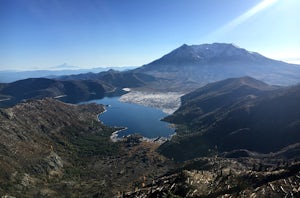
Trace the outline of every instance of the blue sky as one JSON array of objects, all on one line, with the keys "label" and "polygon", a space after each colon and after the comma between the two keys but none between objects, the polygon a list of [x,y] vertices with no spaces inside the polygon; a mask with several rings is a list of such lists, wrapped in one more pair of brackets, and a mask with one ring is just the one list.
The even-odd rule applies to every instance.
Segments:
[{"label": "blue sky", "polygon": [[65,63],[86,68],[105,66],[139,66],[150,62],[158,58],[183,44],[197,44],[219,42],[233,43],[251,51],[255,51],[272,58],[300,63],[300,0],[294,0],[150,0],[18,0],[0,0],[0,70],[9,69],[19,69],[48,68]]}]

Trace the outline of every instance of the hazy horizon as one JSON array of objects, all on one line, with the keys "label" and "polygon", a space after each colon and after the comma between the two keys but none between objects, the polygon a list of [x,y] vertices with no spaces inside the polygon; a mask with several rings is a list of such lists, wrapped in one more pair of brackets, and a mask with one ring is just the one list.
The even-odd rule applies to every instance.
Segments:
[{"label": "hazy horizon", "polygon": [[[4,71],[13,72],[17,72],[36,71],[44,71],[42,70],[49,71],[55,71],[72,70],[92,70],[101,69],[118,68],[122,69],[127,68],[135,68],[140,66],[117,65],[115,66],[104,66],[106,65],[100,66],[91,66],[83,67],[72,65],[67,64],[69,63],[64,63],[64,64],[54,66],[44,67],[42,66],[38,67],[32,67],[14,68],[0,68],[0,72],[6,72]],[[59,67],[65,64],[67,66],[65,67]]]}]

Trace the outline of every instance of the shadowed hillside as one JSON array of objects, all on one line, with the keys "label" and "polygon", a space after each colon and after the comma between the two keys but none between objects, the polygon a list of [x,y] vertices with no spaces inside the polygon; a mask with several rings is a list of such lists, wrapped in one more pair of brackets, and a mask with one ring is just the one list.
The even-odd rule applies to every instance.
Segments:
[{"label": "shadowed hillside", "polygon": [[23,80],[22,80],[7,84],[1,84],[0,89],[0,93],[4,101],[0,102],[0,107],[3,107],[16,104],[17,103],[29,99],[35,99],[47,97],[52,97],[61,98],[62,101],[68,102],[77,103],[76,102],[88,100],[96,98],[100,98],[104,96],[107,92],[114,88],[112,86],[108,86],[105,84],[100,83],[96,81],[87,80],[83,81],[74,80],[70,81],[62,81],[50,79],[42,78],[32,78]]},{"label": "shadowed hillside", "polygon": [[300,86],[281,88],[271,86],[248,77],[231,79],[210,84],[182,97],[182,106],[172,115],[168,116],[165,120],[179,125],[177,131],[177,135],[172,140],[161,147],[161,152],[167,156],[182,160],[190,159],[194,157],[207,155],[214,152],[222,152],[237,149],[246,149],[265,153],[277,151],[283,147],[300,141],[299,127],[300,113],[297,109],[300,109]]}]

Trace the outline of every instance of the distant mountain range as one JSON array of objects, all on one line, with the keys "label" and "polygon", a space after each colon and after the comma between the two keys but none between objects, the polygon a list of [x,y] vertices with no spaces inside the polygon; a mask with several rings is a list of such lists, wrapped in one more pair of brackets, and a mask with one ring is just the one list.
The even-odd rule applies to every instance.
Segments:
[{"label": "distant mountain range", "polygon": [[131,66],[125,67],[100,67],[89,69],[81,69],[78,67],[74,66],[70,66],[66,64],[61,65],[57,66],[51,68],[51,70],[43,70],[39,69],[35,70],[22,71],[6,70],[0,71],[0,83],[8,83],[28,78],[43,78],[41,77],[50,78],[55,78],[59,76],[68,75],[80,74],[85,73],[94,72],[92,73],[97,73],[110,70],[111,69],[122,71],[128,70],[136,68],[137,67],[129,67]]},{"label": "distant mountain range", "polygon": [[265,153],[273,152],[291,144],[296,143],[300,141],[300,102],[300,85],[289,87],[281,87],[271,86],[250,77],[244,77],[229,79],[209,84],[182,97],[182,106],[172,115],[168,116],[165,120],[179,125],[176,137],[161,147],[161,152],[168,156],[181,160],[191,159],[191,158],[208,155],[210,151],[214,151],[223,152],[238,149],[245,149]]}]

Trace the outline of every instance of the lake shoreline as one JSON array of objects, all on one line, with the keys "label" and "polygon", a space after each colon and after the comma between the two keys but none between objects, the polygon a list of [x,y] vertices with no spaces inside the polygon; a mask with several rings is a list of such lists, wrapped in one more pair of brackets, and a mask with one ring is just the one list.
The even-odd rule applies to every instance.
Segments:
[{"label": "lake shoreline", "polygon": [[128,129],[126,127],[123,129],[117,130],[115,131],[111,134],[110,139],[112,142],[116,142],[124,140],[123,139],[123,137],[119,137],[119,134],[118,133],[122,131]]},{"label": "lake shoreline", "polygon": [[91,101],[103,105],[104,109],[102,112],[97,115],[97,120],[103,124],[115,128],[116,131],[112,132],[110,139],[113,142],[121,141],[125,138],[135,134],[140,134],[141,138],[141,141],[151,142],[162,143],[170,139],[174,132],[174,127],[161,119],[168,115],[162,111],[152,107],[146,107],[145,105],[135,104],[130,104],[119,101],[120,97],[115,97],[113,98],[107,98]]},{"label": "lake shoreline", "polygon": [[[118,137],[118,133],[120,133],[118,132],[128,129],[125,127],[121,129],[119,129],[115,131],[111,134],[110,139],[112,142],[117,142],[122,140],[122,138]],[[107,105],[103,105],[104,107],[104,111],[98,114],[97,115],[97,120],[102,124],[104,124],[103,120],[102,122],[99,117],[106,112],[107,112],[107,109],[105,107],[109,106]]]},{"label": "lake shoreline", "polygon": [[139,140],[143,142],[156,143],[160,145],[164,143],[169,140],[170,140],[170,139],[175,133],[170,136],[168,139],[168,137],[164,137],[148,138],[143,136],[139,134],[130,134],[125,136],[119,137],[118,138],[119,134],[118,133],[126,129],[120,129],[122,130],[118,130],[112,133],[112,135],[110,137],[111,141],[114,142],[124,141],[127,138],[133,136],[140,136]]}]

